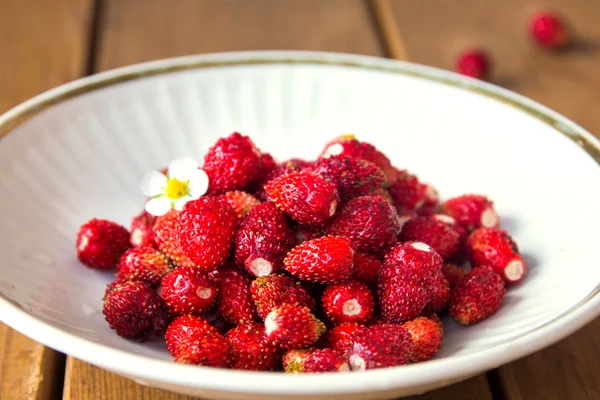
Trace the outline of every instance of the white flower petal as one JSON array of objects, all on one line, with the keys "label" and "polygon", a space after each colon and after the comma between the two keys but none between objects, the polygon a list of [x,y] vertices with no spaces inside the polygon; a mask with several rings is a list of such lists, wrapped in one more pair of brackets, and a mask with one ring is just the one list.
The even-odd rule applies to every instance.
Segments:
[{"label": "white flower petal", "polygon": [[188,188],[188,195],[195,199],[196,199],[203,195],[207,192],[209,184],[209,180],[207,175],[205,171],[201,169],[197,169],[187,176],[188,181],[189,179]]},{"label": "white flower petal", "polygon": [[164,215],[172,208],[171,203],[169,199],[165,197],[157,197],[159,198],[154,198],[148,201],[145,206],[146,211],[151,214],[155,216],[160,216]]},{"label": "white flower petal", "polygon": [[182,211],[186,203],[195,199],[190,196],[183,196],[175,201],[174,206],[175,209],[179,211]]},{"label": "white flower petal", "polygon": [[187,176],[193,171],[198,169],[198,164],[196,160],[190,157],[184,157],[173,160],[168,167],[169,178],[175,178],[179,180],[183,181],[187,180]]},{"label": "white flower petal", "polygon": [[153,197],[161,194],[167,182],[167,177],[163,174],[157,171],[153,171],[146,174],[143,178],[140,184],[140,188],[145,195],[149,197]]}]

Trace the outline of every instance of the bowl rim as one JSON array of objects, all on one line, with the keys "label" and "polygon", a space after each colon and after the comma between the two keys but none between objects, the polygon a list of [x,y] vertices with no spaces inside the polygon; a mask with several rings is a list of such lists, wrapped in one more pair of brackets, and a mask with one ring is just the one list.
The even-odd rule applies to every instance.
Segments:
[{"label": "bowl rim", "polygon": [[[552,320],[519,337],[475,352],[411,365],[364,371],[358,380],[354,374],[334,373],[292,375],[274,372],[241,371],[179,364],[118,349],[71,334],[35,317],[10,300],[0,294],[0,320],[21,333],[49,347],[111,371],[134,378],[215,391],[261,394],[290,394],[299,395],[374,392],[430,385],[443,385],[467,378],[523,357],[557,342],[581,328],[600,314],[600,283],[582,300]],[[542,121],[568,137],[581,147],[600,165],[600,141],[580,126],[537,102],[503,88],[441,69],[407,62],[354,54],[307,51],[244,51],[204,54],[162,59],[118,68],[76,80],[47,91],[24,102],[0,116],[0,139],[33,116],[62,102],[99,89],[146,77],[187,70],[255,65],[293,65],[338,66],[400,74],[464,89],[509,105]]]}]

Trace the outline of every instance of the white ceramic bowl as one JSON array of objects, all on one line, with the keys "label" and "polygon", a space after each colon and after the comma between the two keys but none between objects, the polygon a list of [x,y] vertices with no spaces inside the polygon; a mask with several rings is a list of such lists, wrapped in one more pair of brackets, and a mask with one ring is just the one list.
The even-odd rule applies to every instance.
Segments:
[{"label": "white ceramic bowl", "polygon": [[[207,55],[158,61],[107,72],[55,88],[11,110],[0,118],[0,209],[0,319],[39,342],[139,382],[205,398],[361,398],[386,398],[419,393],[461,380],[546,347],[583,326],[600,312],[599,271],[596,254],[600,216],[600,144],[588,132],[547,108],[505,90],[444,71],[411,64],[361,56],[297,52],[254,52]],[[357,373],[297,375],[235,371],[174,364],[160,341],[141,344],[122,339],[110,331],[101,314],[101,296],[111,275],[82,267],[75,258],[75,235],[80,224],[92,217],[108,218],[128,225],[131,216],[142,208],[144,197],[137,187],[143,174],[185,154],[200,158],[217,138],[237,130],[251,136],[260,147],[280,157],[315,157],[328,139],[349,131],[383,149],[398,167],[406,167],[439,189],[443,198],[469,192],[482,192],[494,199],[504,225],[513,233],[530,267],[522,284],[510,289],[499,312],[483,322],[464,328],[447,321],[443,350],[433,360],[419,364]]]}]

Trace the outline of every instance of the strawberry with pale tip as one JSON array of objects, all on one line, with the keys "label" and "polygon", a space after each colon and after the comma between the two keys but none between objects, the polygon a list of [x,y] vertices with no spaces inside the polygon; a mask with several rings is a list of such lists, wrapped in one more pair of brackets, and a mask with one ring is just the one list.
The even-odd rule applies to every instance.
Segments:
[{"label": "strawberry with pale tip", "polygon": [[156,221],[156,217],[144,210],[132,219],[130,229],[130,242],[133,247],[152,247],[156,248],[157,246],[154,235],[153,227]]},{"label": "strawberry with pale tip", "polygon": [[264,325],[256,322],[250,322],[238,326],[232,329],[225,335],[225,339],[229,342],[232,350],[232,368],[236,369],[260,371],[271,371],[275,368],[280,358],[279,349],[272,343],[267,338],[264,331]]},{"label": "strawberry with pale tip", "polygon": [[271,275],[257,278],[252,281],[250,289],[251,296],[257,310],[258,316],[264,320],[269,313],[276,307],[286,303],[304,306],[314,310],[316,306],[315,301],[306,291],[300,282],[287,275],[279,274],[273,274]]},{"label": "strawberry with pale tip", "polygon": [[78,260],[89,268],[106,269],[110,269],[115,267],[124,253],[130,248],[130,235],[126,228],[114,222],[106,220],[93,218],[81,226],[77,235],[76,247]]},{"label": "strawberry with pale tip", "polygon": [[363,325],[356,323],[341,323],[329,331],[328,339],[330,348],[339,353],[344,357],[347,358],[353,346],[355,337],[359,331],[365,328]]},{"label": "strawberry with pale tip", "polygon": [[334,324],[348,323],[353,322],[362,324],[366,324],[371,318],[374,312],[374,302],[373,297],[367,285],[357,281],[345,281],[338,283],[332,284],[325,289],[321,299],[322,307],[329,320]]},{"label": "strawberry with pale tip", "polygon": [[160,295],[165,302],[170,311],[175,314],[200,314],[210,308],[215,301],[218,292],[217,285],[213,280],[196,268],[192,267],[181,267],[170,273],[162,279]]},{"label": "strawberry with pale tip", "polygon": [[325,331],[325,324],[314,316],[310,309],[307,307],[291,304],[285,304],[276,307],[269,313],[265,319],[265,331],[267,338],[282,348],[291,349],[307,347],[313,345]]},{"label": "strawberry with pale tip", "polygon": [[341,372],[350,371],[348,364],[344,357],[331,349],[326,348],[324,349],[291,350],[287,354],[284,372],[288,373],[312,373],[335,372]]},{"label": "strawberry with pale tip", "polygon": [[414,344],[411,335],[408,330],[400,325],[390,324],[380,324],[361,329],[355,336],[353,346],[349,353],[348,359],[351,370],[359,371],[397,366],[408,364],[412,358]]},{"label": "strawberry with pale tip", "polygon": [[499,226],[499,218],[497,212],[495,211],[493,202],[483,195],[473,194],[466,194],[446,200],[441,206],[441,213],[451,216],[456,222],[460,226],[470,232],[475,229],[481,227],[487,228]]},{"label": "strawberry with pale tip", "polygon": [[169,259],[161,252],[151,247],[135,247],[128,250],[121,258],[117,267],[117,271],[116,275],[118,280],[125,281],[142,281],[147,283],[153,287],[157,286],[165,275],[172,271],[173,267]]}]

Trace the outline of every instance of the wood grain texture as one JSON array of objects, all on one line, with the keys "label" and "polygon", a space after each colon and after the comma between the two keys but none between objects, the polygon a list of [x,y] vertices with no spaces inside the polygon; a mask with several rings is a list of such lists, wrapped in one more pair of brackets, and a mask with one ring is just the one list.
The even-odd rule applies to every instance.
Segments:
[{"label": "wood grain texture", "polygon": [[[0,113],[41,92],[81,76],[85,68],[88,27],[90,21],[92,0],[56,0],[51,3],[45,0],[0,0],[0,106]],[[0,323],[0,399],[50,399],[60,395],[62,388],[62,372],[64,368],[64,356],[31,340]]]},{"label": "wood grain texture", "polygon": [[[251,0],[176,0],[169,2],[158,0],[105,0],[100,18],[95,70],[104,70],[147,60],[198,53],[238,50],[263,49],[301,49],[384,55],[371,12],[366,1],[356,0]],[[132,381],[72,358],[68,358],[66,371],[64,398],[68,400],[143,398],[180,400],[189,398],[161,390],[144,387]],[[486,379],[483,375],[450,387],[415,397],[414,400],[492,400]]]}]

